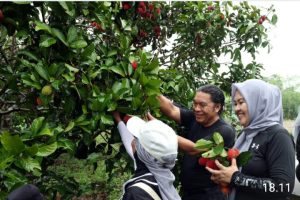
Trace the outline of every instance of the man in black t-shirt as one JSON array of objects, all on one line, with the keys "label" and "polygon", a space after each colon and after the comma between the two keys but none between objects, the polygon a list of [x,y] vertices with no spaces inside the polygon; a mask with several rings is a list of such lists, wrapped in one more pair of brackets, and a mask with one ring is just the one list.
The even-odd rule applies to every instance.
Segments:
[{"label": "man in black t-shirt", "polygon": [[[222,113],[225,100],[223,92],[217,87],[213,85],[205,85],[198,89],[193,101],[193,110],[182,109],[176,106],[167,98],[162,95],[158,96],[161,111],[167,116],[187,128],[188,132],[186,138],[191,142],[195,142],[200,139],[210,139],[214,132],[219,132],[224,138],[225,147],[233,147],[235,136],[235,129],[220,118],[220,114]],[[223,200],[224,196],[217,185],[210,180],[211,174],[202,166],[198,165],[198,159],[196,155],[197,151],[193,152],[188,150],[190,145],[184,142],[181,144],[179,140],[179,147],[185,151],[186,151],[183,159],[181,175],[181,181],[183,192],[183,200]]]}]

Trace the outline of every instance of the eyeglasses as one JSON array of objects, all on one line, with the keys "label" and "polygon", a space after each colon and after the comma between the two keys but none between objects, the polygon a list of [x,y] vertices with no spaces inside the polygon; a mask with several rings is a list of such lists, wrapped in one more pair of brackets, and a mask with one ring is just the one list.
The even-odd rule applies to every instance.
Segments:
[{"label": "eyeglasses", "polygon": [[193,102],[192,106],[193,108],[194,109],[199,107],[201,110],[202,108],[202,110],[207,108],[208,106],[209,108],[209,103],[202,102],[198,103],[197,102]]}]

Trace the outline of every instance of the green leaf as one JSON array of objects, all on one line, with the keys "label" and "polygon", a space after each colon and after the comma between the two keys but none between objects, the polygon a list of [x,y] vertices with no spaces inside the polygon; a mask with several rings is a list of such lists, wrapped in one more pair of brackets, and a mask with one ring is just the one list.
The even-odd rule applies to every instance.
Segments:
[{"label": "green leaf", "polygon": [[42,88],[40,84],[38,82],[34,82],[30,80],[24,79],[22,79],[22,81],[25,85],[36,88],[36,89],[40,90]]},{"label": "green leaf", "polygon": [[45,135],[49,136],[53,136],[53,131],[52,131],[47,127],[44,128],[40,131],[39,132],[37,135],[38,136],[47,136]]},{"label": "green leaf", "polygon": [[226,157],[227,159],[227,155],[228,155],[226,150],[224,149],[223,149],[220,155],[220,156],[225,158]]},{"label": "green leaf", "polygon": [[105,60],[105,65],[109,67],[110,66],[114,63],[114,60],[111,58],[109,58]]},{"label": "green leaf", "polygon": [[63,80],[55,80],[50,84],[57,90],[59,90],[59,87],[63,84]]},{"label": "green leaf", "polygon": [[36,155],[38,156],[45,157],[50,155],[56,151],[57,147],[57,142],[54,142],[54,143],[47,145],[45,145],[39,146],[38,151]]},{"label": "green leaf", "polygon": [[124,36],[123,35],[120,39],[120,43],[121,49],[126,50],[129,48],[130,40],[128,37]]},{"label": "green leaf", "polygon": [[39,131],[41,128],[43,124],[43,122],[45,118],[44,117],[40,117],[35,119],[34,120],[31,125],[31,131],[33,135],[36,135]]},{"label": "green leaf", "polygon": [[25,55],[35,61],[39,61],[39,60],[36,55],[33,54],[33,53],[26,50],[21,50],[17,52],[17,55]]},{"label": "green leaf", "polygon": [[34,24],[35,22],[35,30],[37,31],[42,30],[48,32],[49,34],[53,33],[51,31],[51,27],[44,23],[39,21],[35,21]]},{"label": "green leaf", "polygon": [[69,82],[73,82],[75,79],[75,77],[73,73],[69,73],[71,74],[63,74],[62,76]]},{"label": "green leaf", "polygon": [[113,125],[114,123],[113,119],[111,115],[107,115],[103,114],[102,116],[101,114],[101,122],[104,124],[109,125]]},{"label": "green leaf", "polygon": [[62,148],[67,150],[71,150],[69,151],[73,152],[76,146],[75,147],[74,141],[64,138],[60,138],[58,142],[58,148]]},{"label": "green leaf", "polygon": [[157,58],[154,58],[149,65],[144,67],[143,70],[144,71],[152,71],[156,69],[158,69],[159,65],[159,62]]},{"label": "green leaf", "polygon": [[122,19],[121,20],[121,24],[123,29],[125,29],[128,23],[126,20]]},{"label": "green leaf", "polygon": [[117,50],[110,50],[107,55],[109,57],[113,56],[117,54]]},{"label": "green leaf", "polygon": [[116,102],[113,102],[109,103],[107,111],[110,112],[116,110],[116,109],[118,105]]},{"label": "green leaf", "polygon": [[17,155],[21,153],[25,148],[25,146],[22,141],[20,137],[17,135],[12,136],[10,133],[6,132],[3,132],[1,138],[1,142],[5,150],[14,155]]},{"label": "green leaf", "polygon": [[[145,52],[142,52],[140,65],[143,66],[145,66],[147,61],[147,56]],[[132,62],[132,61],[131,60],[131,62]]]},{"label": "green leaf", "polygon": [[249,30],[250,30],[257,25],[255,24],[257,23],[249,23],[245,31],[245,34],[247,34]]},{"label": "green leaf", "polygon": [[4,158],[6,159],[1,159],[0,166],[0,171],[4,170],[8,168],[9,168],[9,166],[13,163],[15,159],[14,156],[10,156],[8,157]]},{"label": "green leaf", "polygon": [[234,51],[234,56],[233,61],[240,60],[241,58],[241,54],[239,49],[237,47]]},{"label": "green leaf", "polygon": [[38,63],[34,66],[34,67],[38,74],[43,78],[48,81],[49,81],[50,77],[48,72],[47,69],[45,69],[44,65],[40,62]]},{"label": "green leaf", "polygon": [[117,81],[113,84],[112,89],[113,93],[116,94],[117,94],[120,89],[122,89],[122,83],[121,83]]},{"label": "green leaf", "polygon": [[206,152],[201,154],[202,157],[207,158],[213,158],[217,156],[218,154],[215,153],[213,149],[210,150]]},{"label": "green leaf", "polygon": [[161,80],[157,79],[148,79],[148,80],[145,85],[146,89],[150,89],[155,90],[159,92],[159,89],[161,84]]},{"label": "green leaf", "polygon": [[237,159],[237,163],[238,167],[240,167],[246,165],[251,158],[252,156],[251,152],[247,151],[245,152],[243,152],[239,154],[239,156],[235,159]]},{"label": "green leaf", "polygon": [[95,47],[93,43],[90,44],[90,45],[85,48],[81,55],[83,58],[87,58],[91,56],[94,51],[95,53]]},{"label": "green leaf", "polygon": [[77,40],[71,43],[70,46],[72,48],[77,48],[75,49],[83,48],[87,46],[87,42],[85,40],[81,39],[79,40]]},{"label": "green leaf", "polygon": [[104,4],[104,6],[109,7],[111,6],[111,2],[105,1]]},{"label": "green leaf", "polygon": [[60,30],[56,28],[52,28],[51,31],[52,35],[56,37],[67,46],[68,46],[68,42],[67,44],[66,39],[64,35]]},{"label": "green leaf", "polygon": [[37,161],[39,160],[36,160],[30,157],[25,157],[27,158],[21,158],[20,161],[21,166],[27,171],[30,172],[34,171],[34,169],[42,170],[41,169],[41,167],[39,162]]},{"label": "green leaf", "polygon": [[72,128],[73,130],[73,128],[75,124],[73,121],[70,121],[68,125],[64,130],[64,132],[69,132]]},{"label": "green leaf", "polygon": [[227,160],[227,157],[221,157],[223,158],[218,158],[219,162],[226,167],[228,167],[232,164]]},{"label": "green leaf", "polygon": [[4,26],[0,26],[0,34],[1,32],[0,37],[0,42],[1,42],[5,41],[7,37],[6,38],[7,34],[7,28]]},{"label": "green leaf", "polygon": [[65,62],[65,67],[67,67],[68,68],[70,72],[74,72],[75,73],[79,72],[79,69],[76,68],[71,66],[72,65],[70,65],[66,63]]},{"label": "green leaf", "polygon": [[47,38],[42,38],[44,39],[40,42],[39,46],[42,47],[48,47],[56,43],[56,39],[52,37],[45,37]]},{"label": "green leaf", "polygon": [[200,151],[206,151],[211,148],[212,148],[213,144],[213,142],[209,140],[201,139],[199,140],[195,143],[195,148],[199,150]]},{"label": "green leaf", "polygon": [[74,2],[59,1],[59,3],[65,11],[66,13],[72,17],[76,16],[75,15],[75,9],[73,3]]},{"label": "green leaf", "polygon": [[214,142],[218,145],[223,144],[224,144],[224,141],[222,135],[218,132],[214,132],[213,137]]},{"label": "green leaf", "polygon": [[215,155],[220,155],[223,151],[224,150],[223,145],[219,145],[221,146],[212,147],[214,148],[212,149]]},{"label": "green leaf", "polygon": [[276,14],[275,13],[272,17],[271,22],[274,26],[277,22],[278,18]]},{"label": "green leaf", "polygon": [[75,26],[71,26],[68,31],[67,37],[67,41],[69,44],[76,40],[78,36],[77,34],[77,30]]},{"label": "green leaf", "polygon": [[38,151],[38,147],[37,144],[35,144],[30,147],[26,147],[25,152],[31,156],[35,156]]},{"label": "green leaf", "polygon": [[113,66],[109,68],[109,69],[115,73],[116,73],[122,76],[123,77],[125,77],[125,72],[124,72],[122,67],[118,65],[117,66]]},{"label": "green leaf", "polygon": [[270,43],[267,41],[265,41],[262,43],[262,47],[264,48]]},{"label": "green leaf", "polygon": [[82,83],[87,85],[88,84],[90,83],[88,78],[84,73],[82,76]]}]

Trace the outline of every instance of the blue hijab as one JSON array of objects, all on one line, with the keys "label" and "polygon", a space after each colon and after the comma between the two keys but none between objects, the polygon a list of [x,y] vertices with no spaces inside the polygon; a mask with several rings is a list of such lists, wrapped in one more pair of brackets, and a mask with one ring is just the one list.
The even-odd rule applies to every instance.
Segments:
[{"label": "blue hijab", "polygon": [[232,85],[232,103],[237,90],[241,93],[247,105],[250,119],[248,126],[244,128],[240,136],[235,143],[235,147],[241,151],[247,151],[254,137],[260,132],[274,125],[279,124],[283,125],[283,120],[282,97],[279,88],[271,84],[265,82],[261,80],[254,79],[250,79],[241,83],[236,83]]},{"label": "blue hijab", "polygon": [[[248,151],[254,137],[267,128],[277,124],[283,124],[283,120],[282,97],[279,88],[271,84],[265,82],[261,80],[254,79],[250,79],[241,83],[236,83],[232,85],[232,93],[231,91],[232,99],[232,103],[234,107],[234,97],[237,90],[241,93],[247,105],[250,119],[248,126],[244,128],[241,134],[236,141],[234,147],[239,149],[241,152]],[[236,192],[234,188],[233,188],[229,195],[229,200],[234,200]]]}]

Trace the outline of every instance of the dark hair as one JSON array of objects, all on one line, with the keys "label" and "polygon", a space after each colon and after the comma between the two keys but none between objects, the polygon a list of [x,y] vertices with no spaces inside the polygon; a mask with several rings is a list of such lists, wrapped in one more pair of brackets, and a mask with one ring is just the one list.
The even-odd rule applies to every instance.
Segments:
[{"label": "dark hair", "polygon": [[216,103],[221,105],[221,107],[218,113],[219,115],[223,112],[223,108],[225,103],[225,99],[223,91],[221,89],[214,85],[203,85],[205,86],[201,86],[198,90],[197,88],[197,92],[201,92],[206,93],[211,95],[211,98],[212,102]]}]

